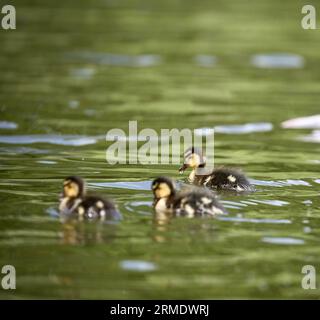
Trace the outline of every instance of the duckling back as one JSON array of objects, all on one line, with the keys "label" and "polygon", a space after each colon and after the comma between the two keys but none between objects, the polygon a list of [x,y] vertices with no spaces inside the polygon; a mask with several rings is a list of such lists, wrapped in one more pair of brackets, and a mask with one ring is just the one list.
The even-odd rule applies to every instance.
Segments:
[{"label": "duckling back", "polygon": [[73,218],[77,218],[80,220],[111,220],[109,219],[117,220],[121,219],[121,215],[118,211],[115,206],[111,201],[95,196],[86,196],[82,198],[64,198],[61,202],[59,207],[61,215]]},{"label": "duckling back", "polygon": [[122,218],[115,206],[111,201],[95,196],[86,196],[78,206],[77,211],[79,217],[83,217],[85,219],[93,219],[108,220],[113,219],[118,220]]},{"label": "duckling back", "polygon": [[244,191],[253,191],[253,188],[251,184],[245,174],[238,170],[230,168],[225,168],[224,167],[220,168],[214,169],[212,173],[208,177],[203,180],[203,184],[207,187],[225,190]]},{"label": "duckling back", "polygon": [[214,216],[227,213],[227,212],[223,206],[218,200],[214,194],[208,190],[202,188],[194,187],[189,186],[178,193],[174,201],[173,206],[173,211],[176,216],[197,217]]}]

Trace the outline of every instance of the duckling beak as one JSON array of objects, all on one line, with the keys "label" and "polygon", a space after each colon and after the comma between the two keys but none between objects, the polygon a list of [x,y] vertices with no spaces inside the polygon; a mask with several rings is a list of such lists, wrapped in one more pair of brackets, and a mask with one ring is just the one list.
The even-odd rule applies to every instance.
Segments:
[{"label": "duckling beak", "polygon": [[184,164],[179,168],[179,172],[180,174],[184,173],[184,171],[190,166],[188,164]]}]

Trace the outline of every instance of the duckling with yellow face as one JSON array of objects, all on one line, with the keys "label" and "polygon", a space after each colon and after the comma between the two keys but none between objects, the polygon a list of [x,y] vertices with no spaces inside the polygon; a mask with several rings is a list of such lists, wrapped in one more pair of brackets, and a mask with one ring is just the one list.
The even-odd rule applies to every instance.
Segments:
[{"label": "duckling with yellow face", "polygon": [[174,183],[170,178],[164,177],[159,177],[152,182],[152,189],[154,196],[153,206],[157,214],[160,214],[172,216],[183,216],[191,218],[194,217],[206,217],[204,216],[212,217],[221,214],[225,214],[226,210],[213,193],[203,188],[193,187],[189,186],[181,191],[177,191]]},{"label": "duckling with yellow face", "polygon": [[69,217],[76,217],[80,220],[87,219],[103,220],[110,219],[115,219],[117,220],[121,218],[120,214],[117,210],[115,206],[111,201],[98,196],[86,195],[85,188],[85,184],[82,178],[75,176],[70,176],[65,179],[63,185],[63,191],[62,196],[60,200],[59,208],[61,215]]},{"label": "duckling with yellow face", "polygon": [[240,192],[245,191],[254,191],[254,187],[253,187],[244,173],[239,170],[232,168],[220,167],[204,173],[197,173],[197,168],[205,168],[206,164],[206,160],[203,154],[201,149],[195,147],[191,147],[186,150],[184,154],[184,164],[179,170],[180,173],[183,173],[186,169],[191,168],[191,172],[188,178],[189,182],[193,184],[201,186],[205,186],[212,189],[224,190],[228,190]]}]

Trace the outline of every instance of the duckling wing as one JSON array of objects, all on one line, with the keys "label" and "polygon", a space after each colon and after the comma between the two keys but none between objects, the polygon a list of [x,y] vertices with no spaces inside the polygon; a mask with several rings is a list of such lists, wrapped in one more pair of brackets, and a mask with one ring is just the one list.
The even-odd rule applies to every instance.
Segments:
[{"label": "duckling wing", "polygon": [[110,201],[106,199],[100,197],[94,196],[88,196],[84,198],[79,207],[82,207],[84,212],[85,218],[94,219],[100,218],[102,220],[109,219],[113,219],[117,220],[121,219],[121,215],[116,208],[114,204]]},{"label": "duckling wing", "polygon": [[220,189],[225,189],[239,191],[251,191],[253,187],[251,185],[248,179],[243,172],[235,169],[229,168],[219,168],[214,170],[207,184],[208,187]]},{"label": "duckling wing", "polygon": [[179,193],[178,194],[174,202],[173,206],[176,216],[196,217],[213,216],[226,213],[226,211],[223,206],[214,195],[210,192],[205,190],[195,189],[193,187],[192,191],[188,190],[184,190]]}]

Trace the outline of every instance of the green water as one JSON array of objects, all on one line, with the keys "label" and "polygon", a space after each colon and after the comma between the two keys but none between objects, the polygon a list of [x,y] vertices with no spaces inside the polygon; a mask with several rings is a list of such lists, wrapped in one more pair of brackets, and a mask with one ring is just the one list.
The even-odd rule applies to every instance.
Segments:
[{"label": "green water", "polygon": [[[320,228],[319,144],[296,140],[302,135],[309,135],[312,130],[285,130],[280,127],[282,120],[319,113],[320,83],[320,30],[303,30],[300,25],[302,1],[190,1],[157,1],[153,0],[127,1],[57,1],[12,1],[17,10],[17,30],[0,31],[0,97],[1,121],[11,121],[19,126],[14,129],[0,129],[0,198],[0,266],[11,264],[17,268],[17,290],[0,290],[0,297],[5,299],[28,298],[105,299],[198,298],[319,298],[319,290],[305,290],[301,288],[301,267],[309,263],[320,270],[319,242]],[[224,220],[198,220],[176,219],[167,224],[158,224],[153,218],[149,186],[152,179],[162,174],[181,179],[175,165],[109,165],[105,159],[106,143],[103,137],[111,127],[127,130],[129,120],[137,120],[140,129],[145,128],[197,128],[258,122],[273,123],[273,130],[246,134],[216,134],[215,152],[217,165],[224,164],[242,167],[255,182],[257,192],[240,196],[225,194],[221,198],[231,214]],[[113,198],[117,203],[124,217],[118,225],[76,224],[64,226],[54,214],[63,177],[71,174],[84,176],[90,185],[88,189]],[[250,63],[253,54],[286,53],[299,55],[304,58],[304,66],[296,68],[257,68]],[[59,139],[71,134],[84,138],[83,145],[64,145]],[[202,66],[194,59],[199,55],[216,56],[215,64]],[[26,140],[36,135],[45,140],[29,144]]]}]

